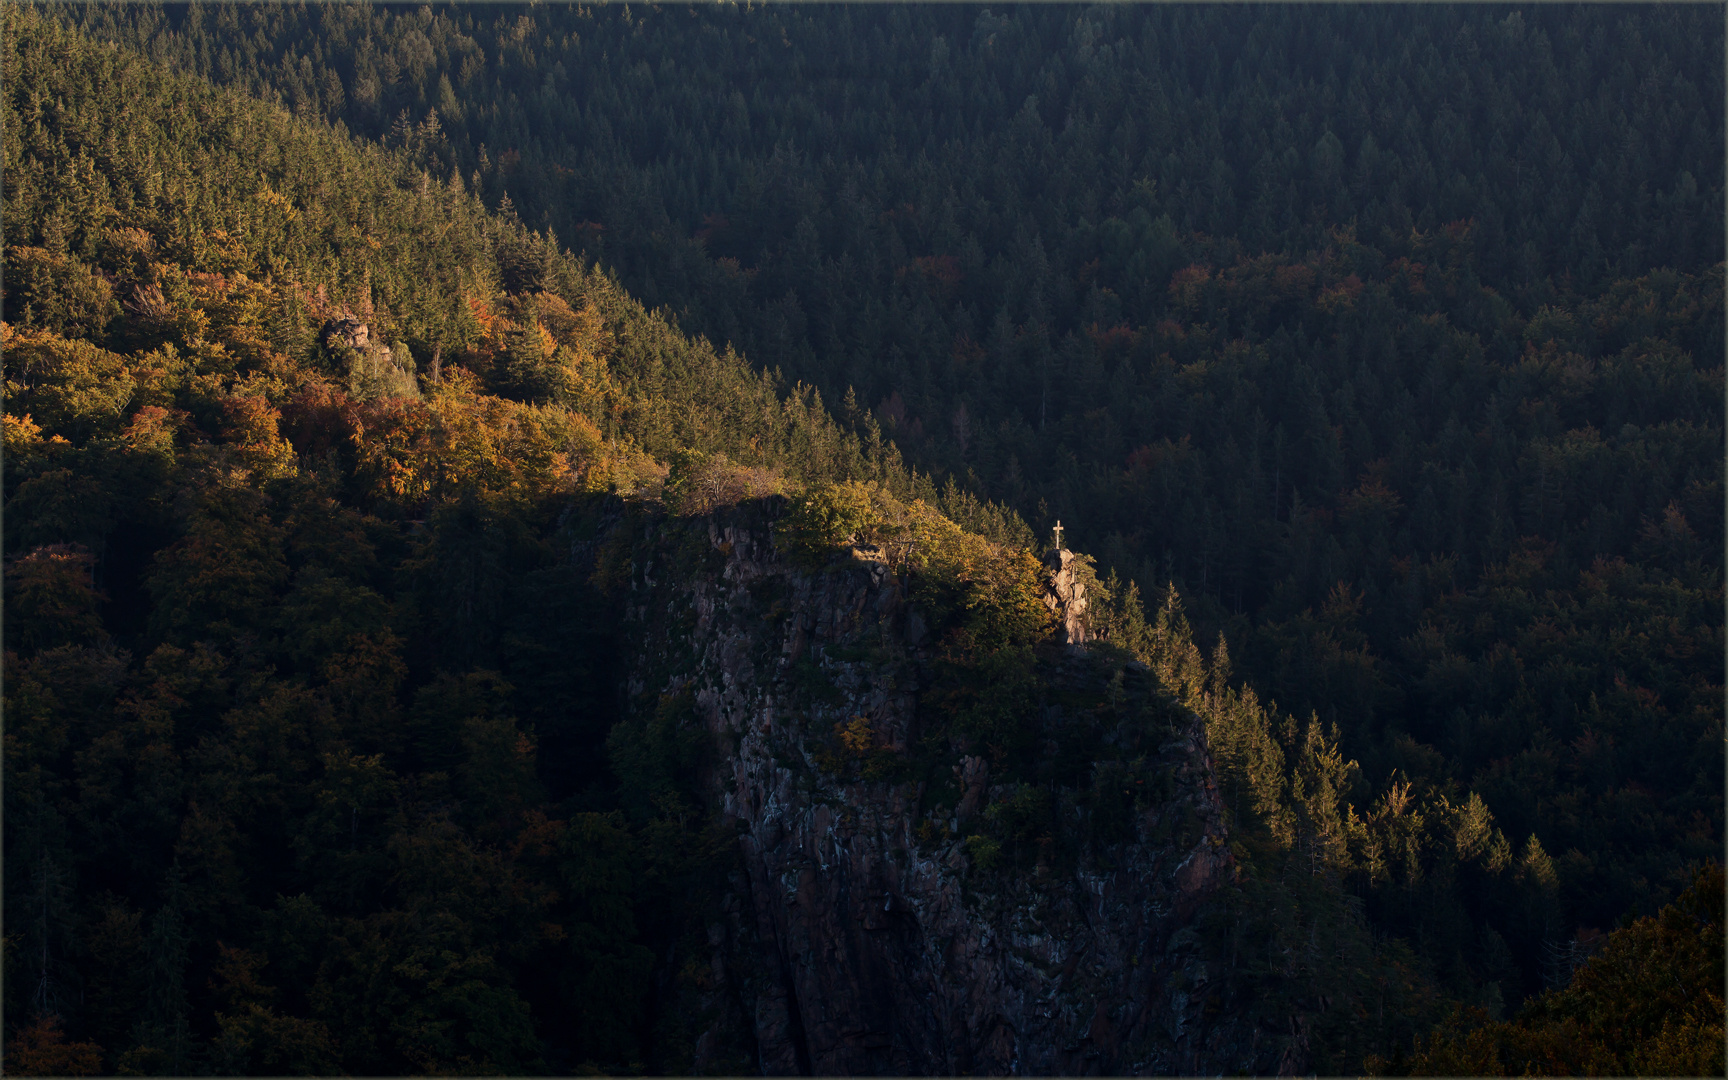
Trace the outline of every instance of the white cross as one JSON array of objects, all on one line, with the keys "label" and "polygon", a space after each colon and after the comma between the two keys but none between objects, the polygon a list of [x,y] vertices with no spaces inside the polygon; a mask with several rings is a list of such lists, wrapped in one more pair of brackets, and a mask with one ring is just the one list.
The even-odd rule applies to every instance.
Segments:
[{"label": "white cross", "polygon": [[1063,528],[1059,519],[1055,525],[1053,530],[1054,534],[1055,546],[1057,550],[1062,550],[1062,536]]}]

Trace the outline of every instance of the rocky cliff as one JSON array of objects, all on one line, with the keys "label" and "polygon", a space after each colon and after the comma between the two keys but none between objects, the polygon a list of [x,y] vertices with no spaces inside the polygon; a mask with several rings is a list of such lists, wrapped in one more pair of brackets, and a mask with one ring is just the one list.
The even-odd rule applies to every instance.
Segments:
[{"label": "rocky cliff", "polygon": [[628,545],[628,586],[620,586],[628,657],[626,724],[646,724],[669,709],[704,743],[698,787],[710,810],[737,833],[737,868],[714,904],[700,980],[711,1021],[693,1044],[692,1072],[751,1066],[769,1074],[1147,1074],[1298,1071],[1306,1065],[1300,1037],[1238,1019],[1219,1007],[1228,959],[1192,923],[1233,870],[1222,811],[1198,719],[1165,697],[1144,666],[1059,643],[1071,635],[1066,559],[1051,561],[1056,636],[1033,652],[1013,723],[1026,733],[1021,754],[991,757],[949,722],[957,661],[903,579],[866,551],[808,570],[777,554],[772,527],[780,506],[769,499],[700,519],[637,521]]}]

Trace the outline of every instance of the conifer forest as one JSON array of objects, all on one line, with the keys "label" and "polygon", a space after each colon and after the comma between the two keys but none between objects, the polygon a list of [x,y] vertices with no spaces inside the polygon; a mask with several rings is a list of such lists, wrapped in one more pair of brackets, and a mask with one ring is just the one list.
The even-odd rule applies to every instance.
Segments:
[{"label": "conifer forest", "polygon": [[220,2],[0,4],[0,342],[4,365],[4,1070],[11,1075],[1723,1075],[1725,31],[1722,4],[476,4]]}]

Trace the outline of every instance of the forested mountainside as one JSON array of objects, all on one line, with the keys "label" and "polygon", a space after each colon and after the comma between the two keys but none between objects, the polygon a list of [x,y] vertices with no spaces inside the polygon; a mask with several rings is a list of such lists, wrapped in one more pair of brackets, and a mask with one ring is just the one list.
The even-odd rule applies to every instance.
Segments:
[{"label": "forested mountainside", "polygon": [[[666,86],[847,26],[863,61],[823,92],[926,84],[873,81],[915,39],[931,93],[966,85],[943,64],[1013,62],[1047,76],[1042,40],[1103,66],[1131,39],[1168,50],[1193,12],[917,11],[8,7],[5,20],[6,1029],[10,1072],[351,1072],[989,1068],[1020,1059],[1066,1069],[1399,1071],[1412,1063],[1719,1072],[1720,997],[1706,993],[1721,879],[1649,922],[1600,933],[1677,895],[1721,844],[1721,230],[1672,257],[1509,280],[1486,224],[1412,217],[1406,246],[1310,209],[1256,238],[1187,216],[1160,173],[1096,216],[1123,246],[1065,263],[1077,230],[1042,229],[1051,172],[956,171],[1023,196],[988,202],[1024,253],[982,227],[949,260],[893,187],[900,136],[856,131],[860,184],[812,195],[815,219],[861,205],[857,232],[819,231],[810,275],[783,270],[807,221],[750,224],[756,248],[725,248],[732,221],[801,205],[776,184],[831,169],[745,107],[730,195],[698,236],[653,228],[658,210],[549,229],[579,199],[522,180],[556,173],[549,131],[509,155],[481,122],[539,123],[515,79],[608,41],[582,78],[621,72],[612,123]],[[1428,25],[1570,41],[1611,69],[1607,49],[1556,15],[1427,11]],[[1661,10],[1632,38],[1619,12],[1575,17],[1684,58],[1722,19]],[[463,41],[460,108],[411,114],[370,145],[365,101],[413,106]],[[830,290],[846,352],[758,327],[814,306],[768,280]],[[967,973],[943,1013],[908,1018],[898,996],[934,971]],[[577,179],[559,181],[663,200],[676,169]],[[1654,1013],[1651,971],[1672,968],[1702,1005],[1677,1020]],[[347,66],[323,32],[343,18],[390,79]],[[1640,70],[1677,94],[1721,71],[1675,61]],[[1012,505],[1100,556],[1048,555]],[[631,298],[652,265],[681,325]],[[982,123],[939,143],[971,154],[1015,127]],[[635,58],[697,40],[717,67]],[[1008,298],[1005,334],[950,332]],[[311,70],[322,98],[265,103]],[[1720,191],[1720,155],[1689,170],[1696,191]],[[938,49],[915,20],[961,19]],[[1139,36],[1097,37],[1119,19],[1151,20]],[[860,103],[860,125],[915,114]],[[789,80],[786,114],[821,120]],[[1477,1028],[1546,985],[1513,1021]]]},{"label": "forested mountainside", "polygon": [[655,1057],[654,981],[679,977],[661,962],[706,851],[693,808],[652,804],[628,819],[605,755],[617,699],[614,597],[575,552],[620,497],[679,512],[847,479],[936,506],[1005,541],[1025,537],[1018,520],[900,469],[893,448],[840,431],[809,390],[785,387],[644,312],[607,277],[394,155],[61,32],[17,6],[5,11],[5,382],[7,1025],[45,1071],[385,1072],[535,1069],[583,1062],[677,1070],[678,1057]]},{"label": "forested mountainside", "polygon": [[[1149,624],[1137,592],[1068,552],[1041,566],[1017,517],[901,469],[893,446],[837,428],[811,392],[786,389],[644,312],[607,277],[393,153],[56,30],[36,12],[5,9],[6,289],[7,1063],[13,1073],[713,1071],[867,1064],[934,1069],[1107,1060],[1123,1068],[1297,1069],[1399,1052],[1441,1015],[1431,962],[1374,932],[1349,893],[1425,869],[1493,877],[1511,897],[1547,880],[1540,844],[1508,842],[1478,798],[1398,787],[1358,814],[1354,767],[1316,721],[1299,725],[1232,688],[1224,655],[1203,662],[1171,590]],[[795,873],[821,846],[808,815],[870,806],[876,834],[846,844],[859,874],[890,874],[885,969],[821,963],[879,898],[844,878],[816,876],[800,919],[774,927],[782,898],[762,869]],[[932,979],[952,987],[935,1026],[909,1023],[906,1007]],[[1028,958],[999,944],[1029,934],[1046,942]],[[743,500],[723,536],[712,516]],[[1091,638],[1091,660],[1058,645]]]},{"label": "forested mountainside", "polygon": [[850,433],[879,428],[918,469],[1014,508],[1042,534],[1056,521],[1121,579],[1178,586],[1206,644],[1223,635],[1246,682],[1299,717],[1317,711],[1372,780],[1477,790],[1513,837],[1537,836],[1554,858],[1558,897],[1544,938],[1481,947],[1502,916],[1479,894],[1431,882],[1445,902],[1369,899],[1377,915],[1519,997],[1541,987],[1542,951],[1673,898],[1722,839],[1723,12],[1713,7],[1031,7],[735,7],[95,6],[55,10],[90,33],[381,139],[441,182],[461,184],[613,268],[630,292],[763,366],[819,387]]}]

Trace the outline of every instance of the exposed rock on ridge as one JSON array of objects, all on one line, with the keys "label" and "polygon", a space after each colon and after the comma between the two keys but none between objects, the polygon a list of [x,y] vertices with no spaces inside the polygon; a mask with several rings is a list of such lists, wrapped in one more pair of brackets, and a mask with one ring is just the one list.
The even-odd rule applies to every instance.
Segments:
[{"label": "exposed rock on ridge", "polygon": [[[665,521],[638,535],[626,605],[631,713],[640,716],[670,695],[686,695],[711,748],[701,787],[720,816],[737,827],[740,865],[708,931],[707,1002],[716,1019],[697,1041],[691,1071],[736,1067],[718,1048],[742,1047],[767,1074],[1145,1074],[1300,1071],[1306,1063],[1300,1038],[1220,1012],[1217,994],[1230,959],[1212,954],[1191,920],[1232,872],[1223,817],[1199,719],[1165,700],[1140,664],[1107,664],[1076,650],[1053,649],[1043,662],[1051,692],[1034,717],[1053,756],[1066,732],[1094,730],[1107,746],[1145,739],[1132,771],[1098,772],[1091,786],[1122,784],[1129,808],[1117,840],[1065,854],[1041,849],[1035,864],[989,871],[962,838],[1016,787],[995,782],[989,761],[969,752],[934,762],[921,695],[931,679],[929,632],[890,567],[869,558],[843,560],[818,573],[795,569],[775,555],[771,529],[779,503],[772,499],[694,521]],[[1052,783],[1058,813],[1085,816],[1085,800]],[[1071,623],[1083,596],[1062,594],[1064,559],[1051,587]],[[836,758],[836,724],[854,733]]]},{"label": "exposed rock on ridge", "polygon": [[1089,604],[1085,582],[1076,571],[1076,555],[1069,550],[1061,549],[1049,553],[1045,561],[1051,574],[1044,602],[1058,620],[1058,640],[1067,644],[1084,645],[1088,639],[1087,625],[1084,617]]}]

